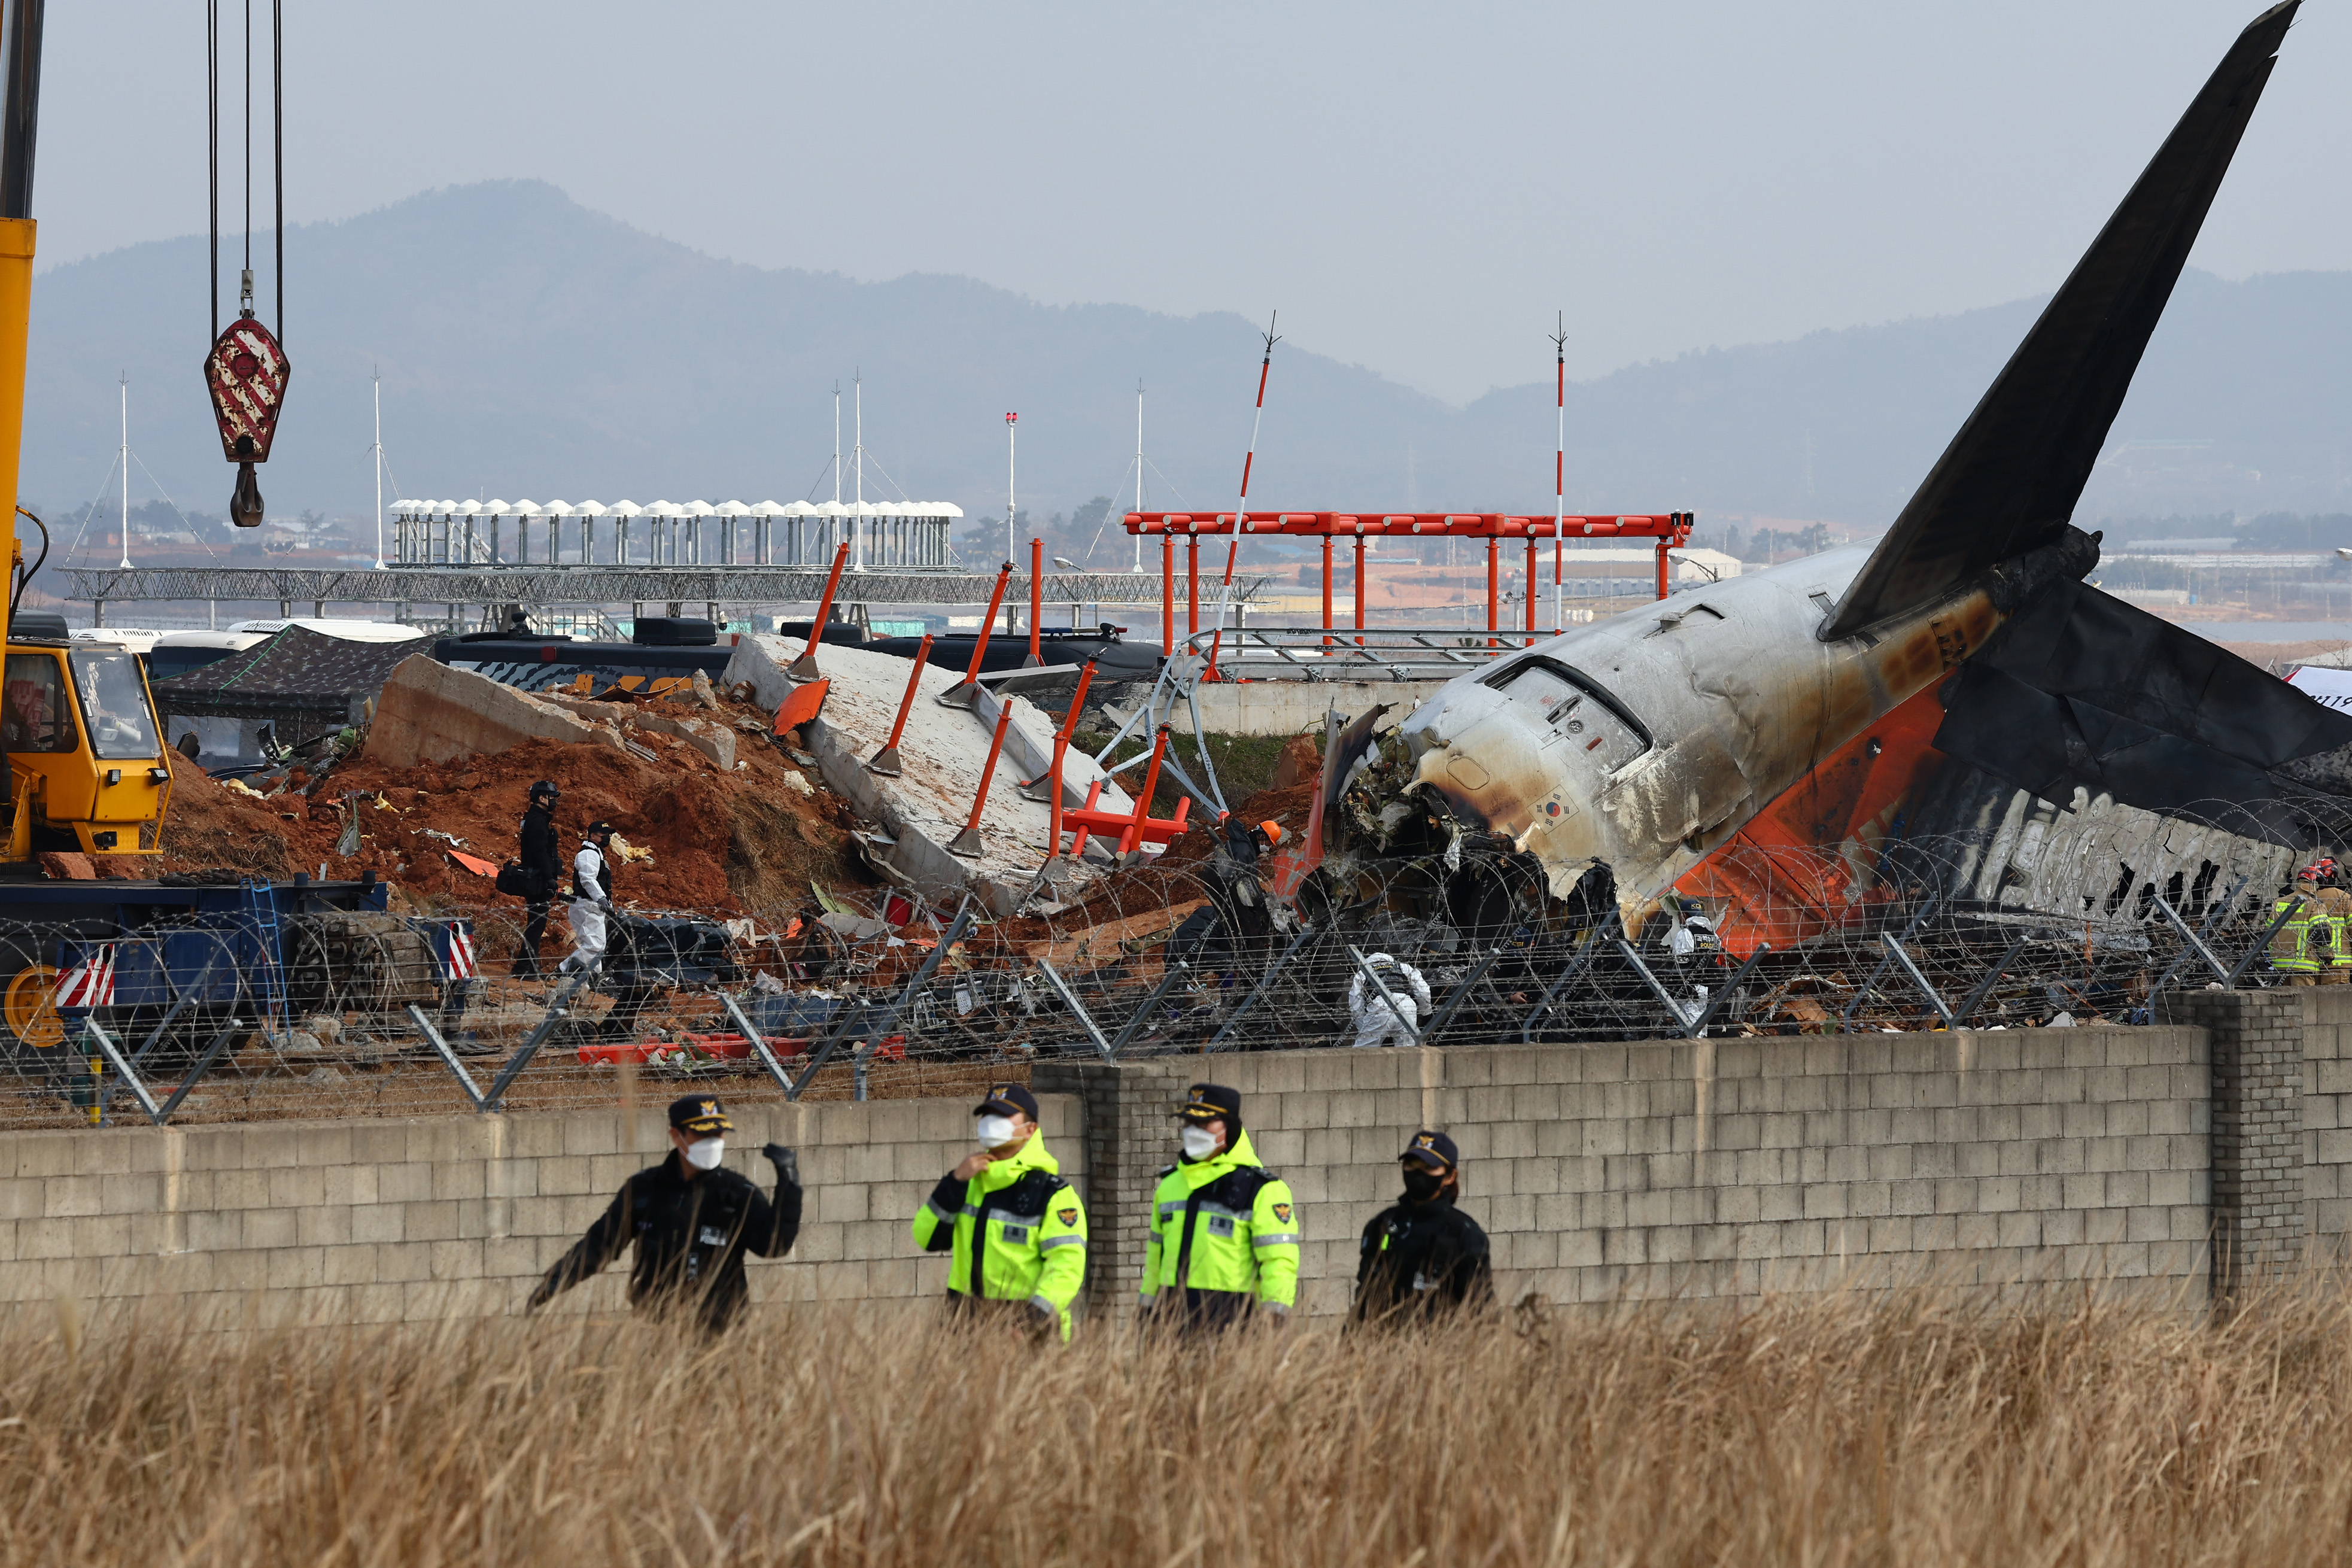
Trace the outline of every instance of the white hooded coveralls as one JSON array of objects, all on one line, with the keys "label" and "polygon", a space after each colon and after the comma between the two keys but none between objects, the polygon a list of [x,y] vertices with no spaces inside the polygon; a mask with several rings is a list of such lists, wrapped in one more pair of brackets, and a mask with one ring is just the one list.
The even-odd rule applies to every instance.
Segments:
[{"label": "white hooded coveralls", "polygon": [[558,967],[566,972],[592,969],[602,963],[607,943],[606,913],[610,907],[610,898],[580,896],[604,886],[605,859],[594,842],[583,842],[574,858],[575,895],[567,910],[573,935],[573,950]]},{"label": "white hooded coveralls", "polygon": [[1365,963],[1377,973],[1394,1003],[1394,1008],[1360,969],[1349,994],[1349,1011],[1357,1027],[1355,1048],[1417,1044],[1416,1026],[1419,1016],[1432,1006],[1432,993],[1420,971],[1383,952],[1370,955]]}]

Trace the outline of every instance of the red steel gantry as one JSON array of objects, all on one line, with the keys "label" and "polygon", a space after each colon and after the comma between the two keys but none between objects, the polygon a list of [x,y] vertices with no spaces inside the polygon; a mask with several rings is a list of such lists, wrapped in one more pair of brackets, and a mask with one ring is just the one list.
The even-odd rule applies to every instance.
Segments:
[{"label": "red steel gantry", "polygon": [[[1365,570],[1367,540],[1376,536],[1449,536],[1484,538],[1487,548],[1487,630],[1500,632],[1500,546],[1507,538],[1525,540],[1527,576],[1527,631],[1537,631],[1538,542],[1550,537],[1555,542],[1554,584],[1562,582],[1563,540],[1572,538],[1647,538],[1655,540],[1657,597],[1664,599],[1670,589],[1668,552],[1687,543],[1696,513],[1583,515],[1423,513],[1393,514],[1280,511],[1243,513],[1244,533],[1318,536],[1322,539],[1322,626],[1333,629],[1333,540],[1343,537],[1355,541],[1354,627],[1365,626]],[[1187,541],[1186,583],[1187,634],[1199,632],[1199,538],[1233,534],[1234,514],[1133,510],[1124,515],[1128,532],[1161,538],[1163,577],[1163,646],[1173,651],[1177,640],[1174,627],[1175,543],[1180,536]]]}]

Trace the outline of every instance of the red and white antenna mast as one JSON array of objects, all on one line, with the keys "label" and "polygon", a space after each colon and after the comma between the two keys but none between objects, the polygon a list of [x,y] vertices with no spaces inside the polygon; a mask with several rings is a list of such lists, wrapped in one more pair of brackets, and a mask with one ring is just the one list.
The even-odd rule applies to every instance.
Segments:
[{"label": "red and white antenna mast", "polygon": [[1239,542],[1247,526],[1246,500],[1256,444],[1262,424],[1263,407],[1270,370],[1271,348],[1280,340],[1273,330],[1279,311],[1270,312],[1269,330],[1265,333],[1260,382],[1256,395],[1252,430],[1221,587],[1221,593],[1210,655],[1204,673],[1206,679],[1215,679],[1216,660],[1230,605]]},{"label": "red and white antenna mast", "polygon": [[1558,439],[1556,450],[1555,581],[1555,603],[1554,631],[1564,630],[1562,568],[1564,550],[1564,471],[1565,409],[1564,311],[1561,311],[1555,334],[1558,410]]}]

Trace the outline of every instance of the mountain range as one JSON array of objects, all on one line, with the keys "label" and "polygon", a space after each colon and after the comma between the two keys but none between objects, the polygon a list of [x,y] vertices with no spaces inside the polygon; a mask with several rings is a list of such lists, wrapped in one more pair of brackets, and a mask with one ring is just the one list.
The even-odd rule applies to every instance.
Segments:
[{"label": "mountain range", "polygon": [[[394,498],[827,499],[836,381],[845,451],[855,443],[855,382],[862,382],[867,498],[944,500],[1002,518],[1007,475],[1004,413],[1017,410],[1020,506],[1044,515],[1107,493],[1132,505],[1137,381],[1144,383],[1150,506],[1231,507],[1247,439],[1261,349],[1256,323],[1229,312],[1181,318],[1115,304],[1049,306],[963,278],[917,273],[882,282],[723,262],[584,208],[551,185],[523,180],[439,189],[352,219],[289,228],[283,339],[295,371],[274,457],[259,475],[271,515],[373,516],[371,376],[379,373]],[[1825,521],[1865,529],[1889,521],[2033,320],[2037,300],[1658,360],[1569,386],[1567,476],[1570,510],[1696,510],[1705,521]],[[2352,346],[2352,273],[2285,274],[2231,282],[2191,270],[2158,330],[2078,517],[2345,510],[2346,362]],[[103,492],[119,440],[118,374],[130,384],[134,504],[162,489],[187,512],[223,510],[235,470],[221,458],[199,373],[212,325],[202,239],[152,242],[44,269],[36,281],[22,490],[28,500],[75,514]],[[1457,406],[1288,342],[1276,346],[1251,501],[1277,508],[1549,509],[1556,419],[1549,342],[1530,329],[1529,381]],[[1399,310],[1443,308],[1444,258],[1433,252],[1430,293]]]}]

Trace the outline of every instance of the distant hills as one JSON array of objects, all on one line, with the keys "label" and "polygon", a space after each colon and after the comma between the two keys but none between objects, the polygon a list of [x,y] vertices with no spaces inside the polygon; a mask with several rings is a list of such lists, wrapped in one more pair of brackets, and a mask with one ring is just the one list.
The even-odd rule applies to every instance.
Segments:
[{"label": "distant hills", "polygon": [[[1044,516],[1117,489],[1134,449],[1135,381],[1146,382],[1151,505],[1230,506],[1245,441],[1259,351],[1254,324],[1233,313],[1179,318],[1119,305],[1045,306],[967,279],[916,274],[882,283],[720,262],[581,207],[544,183],[502,182],[436,191],[351,220],[289,229],[286,340],[296,371],[277,456],[261,473],[272,515],[370,513],[370,370],[383,373],[385,440],[400,486],[415,495],[780,500],[831,495],[832,384],[842,381],[844,447],[851,442],[850,374],[865,375],[869,497],[944,499],[1001,517],[1005,479],[1004,412],[1019,410],[1021,505]],[[1866,527],[1888,521],[2032,321],[2037,300],[1682,356],[1570,386],[1568,470],[1571,509],[1696,509],[1708,522],[1820,520]],[[2233,283],[2189,273],[2152,344],[2082,517],[2345,510],[2352,274],[2287,274]],[[37,282],[23,493],[58,511],[79,513],[100,486],[118,443],[117,374],[131,380],[131,445],[184,510],[220,512],[234,476],[212,436],[198,369],[210,330],[201,240],[149,243],[44,271]],[[1491,393],[1462,409],[1287,343],[1278,346],[1253,500],[1275,507],[1548,508],[1555,414],[1549,379]]]}]

